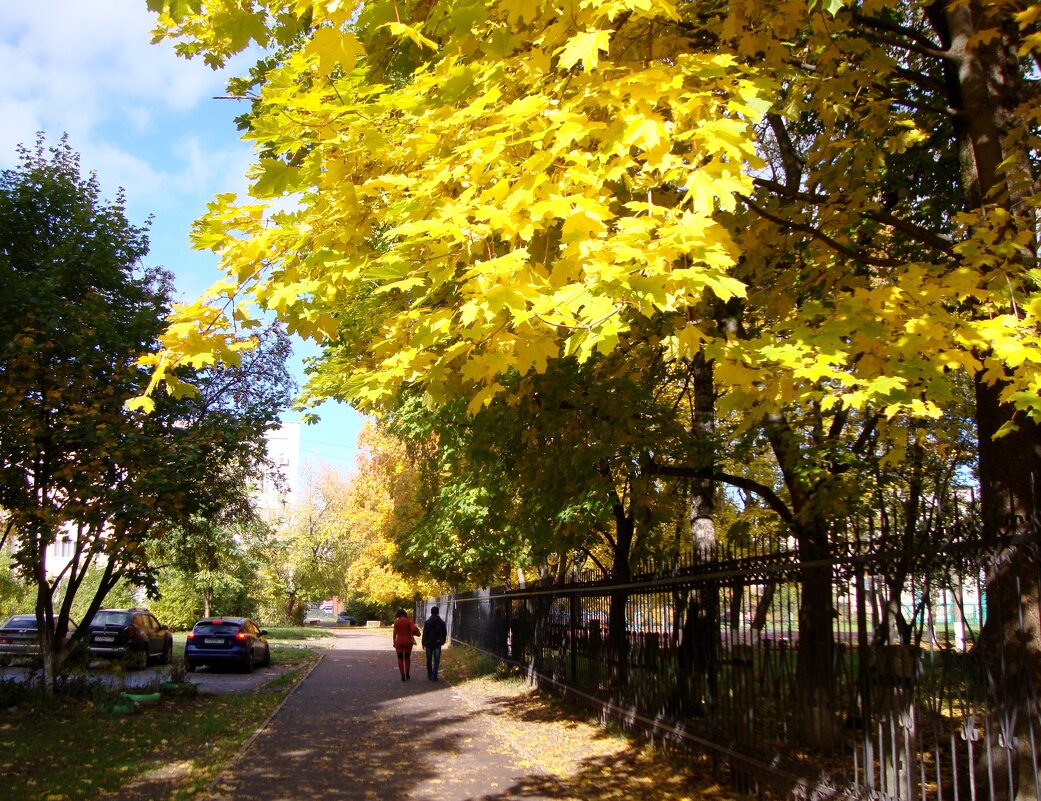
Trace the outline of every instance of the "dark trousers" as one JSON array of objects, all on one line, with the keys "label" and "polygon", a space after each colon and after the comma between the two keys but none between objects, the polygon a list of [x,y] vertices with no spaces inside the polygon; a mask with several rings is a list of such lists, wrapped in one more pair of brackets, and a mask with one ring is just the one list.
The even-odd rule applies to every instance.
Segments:
[{"label": "dark trousers", "polygon": [[426,648],[426,663],[428,678],[433,679],[437,678],[441,656],[442,645],[431,645]]}]

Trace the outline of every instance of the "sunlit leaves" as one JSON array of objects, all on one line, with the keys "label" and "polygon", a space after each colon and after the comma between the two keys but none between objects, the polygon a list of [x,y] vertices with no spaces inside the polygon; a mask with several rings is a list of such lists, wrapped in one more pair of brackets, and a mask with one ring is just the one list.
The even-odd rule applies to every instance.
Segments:
[{"label": "sunlit leaves", "polygon": [[417,28],[397,22],[389,22],[377,27],[377,29],[387,29],[393,36],[405,39],[419,47],[436,51],[438,48],[437,44],[421,34]]},{"label": "sunlit leaves", "polygon": [[[218,252],[230,278],[212,296],[223,317],[200,305],[181,310],[175,324],[194,324],[198,334],[167,337],[163,366],[202,354],[233,359],[236,334],[250,324],[250,303],[275,312],[293,329],[326,347],[311,376],[312,397],[337,396],[372,410],[386,409],[404,386],[421,385],[429,405],[461,396],[475,411],[512,386],[507,377],[545,370],[554,359],[611,353],[649,319],[662,321],[661,342],[675,358],[690,358],[702,347],[716,359],[726,408],[759,414],[795,403],[933,416],[949,396],[949,372],[984,368],[986,377],[1009,382],[1009,399],[1035,392],[1036,286],[1021,275],[1033,231],[1003,217],[998,203],[971,219],[954,217],[959,207],[940,103],[893,103],[912,66],[896,50],[872,45],[843,1],[730,2],[724,9],[648,1],[428,3],[413,19],[398,5],[264,0],[232,26],[233,3],[212,2],[200,14],[160,20],[185,50],[221,59],[245,39],[265,40],[252,26],[263,13],[268,38],[289,45],[260,84],[248,131],[262,153],[251,173],[253,194],[265,200],[293,199],[289,211],[221,197],[195,229],[195,244]],[[752,127],[770,110],[794,138],[801,179],[781,198],[782,147],[768,126]],[[740,299],[745,335],[722,335],[708,309]],[[989,7],[973,43],[990,42],[1003,8]],[[1037,16],[1021,9],[1015,17],[1028,47]],[[1034,135],[1024,128],[1013,143],[1029,153]],[[1019,116],[1037,122],[1039,112],[1027,101]],[[872,3],[862,13],[880,15],[885,4]],[[932,235],[924,247],[914,237],[920,229]],[[911,20],[916,8],[890,6]],[[1013,180],[1015,158],[1002,167]],[[775,182],[768,191],[751,176]]]},{"label": "sunlit leaves", "polygon": [[558,67],[563,70],[568,70],[577,65],[581,65],[584,70],[595,70],[599,64],[600,52],[608,52],[612,30],[590,30],[574,34],[555,54],[558,58]]},{"label": "sunlit leaves", "polygon": [[[327,345],[327,363],[339,352],[353,365],[349,374],[320,367],[311,382],[314,393],[344,396],[363,407],[378,408],[405,384],[422,383],[432,401],[462,394],[481,406],[501,389],[504,373],[544,369],[550,358],[611,352],[636,320],[678,311],[711,296],[724,300],[744,293],[742,282],[727,276],[738,254],[715,213],[735,207],[735,196],[752,188],[744,166],[756,162],[751,126],[765,107],[770,88],[726,54],[666,54],[678,35],[667,27],[679,16],[671,3],[591,3],[576,4],[565,18],[545,6],[434,4],[424,19],[408,21],[386,3],[367,4],[349,32],[325,24],[268,74],[253,112],[250,135],[267,154],[251,172],[255,197],[297,196],[296,209],[260,219],[254,207],[221,198],[196,228],[195,244],[218,251],[231,279],[212,299],[236,297],[234,308],[248,299],[277,313],[291,329]],[[226,332],[238,323],[226,315],[223,325],[198,306],[180,311],[178,322],[196,322],[200,337],[163,341],[173,364],[199,348],[221,360],[232,353]],[[194,21],[203,28],[171,27],[191,45],[213,52],[222,7],[215,5]],[[268,23],[277,39],[289,31],[270,3]],[[403,73],[391,76],[386,65],[400,61]],[[500,27],[505,16],[517,29]]]},{"label": "sunlit leaves", "polygon": [[427,578],[418,579],[407,574],[399,551],[402,534],[417,523],[421,513],[416,501],[421,490],[417,465],[408,453],[404,443],[387,434],[385,429],[369,424],[363,429],[359,440],[362,450],[357,460],[357,468],[343,494],[344,524],[342,534],[347,543],[348,556],[342,578],[344,593],[377,605],[397,605],[419,596],[428,597],[440,594],[444,588]]}]

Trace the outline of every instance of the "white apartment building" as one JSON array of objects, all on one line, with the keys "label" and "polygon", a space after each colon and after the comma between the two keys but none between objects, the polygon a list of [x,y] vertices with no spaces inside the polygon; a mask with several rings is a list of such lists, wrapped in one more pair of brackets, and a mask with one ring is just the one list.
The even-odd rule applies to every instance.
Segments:
[{"label": "white apartment building", "polygon": [[301,424],[297,422],[281,424],[267,433],[267,455],[273,466],[272,472],[265,476],[256,494],[255,502],[258,513],[265,522],[274,524],[284,519],[287,511],[291,506],[299,490],[300,482],[300,434]]}]

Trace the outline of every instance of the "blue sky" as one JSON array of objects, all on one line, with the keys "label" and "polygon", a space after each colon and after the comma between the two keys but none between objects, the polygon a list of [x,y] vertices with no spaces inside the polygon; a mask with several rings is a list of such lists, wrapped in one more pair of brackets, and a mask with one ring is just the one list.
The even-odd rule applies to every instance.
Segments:
[{"label": "blue sky", "polygon": [[[43,131],[52,143],[68,132],[71,146],[82,155],[82,166],[97,173],[104,194],[112,197],[120,186],[125,189],[130,220],[141,224],[152,214],[150,265],[161,265],[175,274],[177,293],[183,299],[193,299],[218,278],[215,256],[191,251],[187,236],[192,222],[203,212],[206,203],[216,192],[244,192],[244,174],[250,160],[250,146],[241,140],[232,120],[243,109],[234,101],[221,100],[227,75],[175,56],[171,44],[151,45],[152,17],[144,0],[4,0],[0,4],[0,168],[17,163],[16,145],[34,143],[37,131]],[[344,471],[352,466],[362,417],[348,407],[327,402],[318,410],[323,422],[301,430],[303,459],[320,460]],[[230,72],[245,71],[246,62],[229,65]],[[294,371],[302,381],[301,359],[294,359]]]}]

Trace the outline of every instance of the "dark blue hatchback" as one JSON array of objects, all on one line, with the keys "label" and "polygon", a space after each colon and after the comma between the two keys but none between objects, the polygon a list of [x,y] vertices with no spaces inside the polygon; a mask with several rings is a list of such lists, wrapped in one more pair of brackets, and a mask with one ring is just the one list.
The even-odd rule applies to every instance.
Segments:
[{"label": "dark blue hatchback", "polygon": [[267,632],[261,629],[250,619],[238,617],[213,617],[198,621],[188,635],[184,655],[186,671],[191,672],[201,665],[225,665],[236,666],[251,672],[255,666],[267,667],[271,662],[270,648],[265,636]]}]

